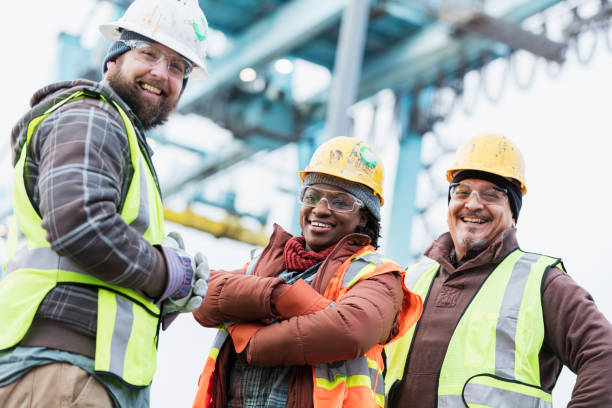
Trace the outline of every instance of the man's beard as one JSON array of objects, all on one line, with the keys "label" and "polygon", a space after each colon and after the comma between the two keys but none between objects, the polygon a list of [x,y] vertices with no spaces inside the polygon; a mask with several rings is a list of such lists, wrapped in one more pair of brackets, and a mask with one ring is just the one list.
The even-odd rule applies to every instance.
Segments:
[{"label": "man's beard", "polygon": [[479,250],[485,247],[489,244],[489,242],[488,238],[472,239],[471,239],[461,236],[462,237],[458,237],[458,240],[462,246],[468,250]]},{"label": "man's beard", "polygon": [[162,124],[166,122],[170,114],[176,107],[178,100],[173,101],[165,96],[158,104],[153,104],[140,97],[140,87],[136,82],[125,79],[119,70],[113,73],[109,72],[106,79],[114,90],[128,105],[140,120],[145,130],[148,130],[154,127]]}]

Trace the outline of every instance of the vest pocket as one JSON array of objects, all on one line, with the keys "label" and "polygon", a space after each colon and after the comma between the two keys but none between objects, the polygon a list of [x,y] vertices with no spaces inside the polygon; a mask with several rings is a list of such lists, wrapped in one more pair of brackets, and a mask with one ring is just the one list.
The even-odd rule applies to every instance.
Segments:
[{"label": "vest pocket", "polygon": [[552,408],[552,393],[544,390],[539,387],[487,374],[481,374],[471,377],[466,383],[462,392],[462,398],[468,407],[477,407],[481,408],[485,407],[506,408],[518,407],[525,408]]}]

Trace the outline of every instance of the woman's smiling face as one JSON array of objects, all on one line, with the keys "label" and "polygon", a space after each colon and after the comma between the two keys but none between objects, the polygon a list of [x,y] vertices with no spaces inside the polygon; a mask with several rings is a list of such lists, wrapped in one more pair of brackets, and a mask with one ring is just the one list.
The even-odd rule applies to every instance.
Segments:
[{"label": "woman's smiling face", "polygon": [[[365,227],[367,220],[366,215],[362,212],[358,206],[354,206],[351,212],[342,212],[330,210],[328,206],[329,200],[326,198],[318,201],[315,206],[302,205],[299,215],[300,225],[306,244],[306,250],[320,251],[333,245],[339,241],[348,234],[355,232],[358,226]],[[331,194],[343,193],[352,197],[349,193],[338,187],[327,184],[315,184],[311,186],[320,189]]]}]

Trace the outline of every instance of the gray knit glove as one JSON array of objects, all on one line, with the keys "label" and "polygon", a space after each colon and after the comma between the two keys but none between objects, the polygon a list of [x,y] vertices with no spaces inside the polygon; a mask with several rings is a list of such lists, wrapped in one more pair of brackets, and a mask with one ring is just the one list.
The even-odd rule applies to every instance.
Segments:
[{"label": "gray knit glove", "polygon": [[168,284],[163,296],[163,315],[174,313],[187,313],[195,311],[201,304],[206,294],[210,273],[207,260],[203,254],[199,252],[192,258],[184,249],[184,245],[182,237],[176,232],[171,232],[162,241],[162,251],[166,259],[168,270]]}]

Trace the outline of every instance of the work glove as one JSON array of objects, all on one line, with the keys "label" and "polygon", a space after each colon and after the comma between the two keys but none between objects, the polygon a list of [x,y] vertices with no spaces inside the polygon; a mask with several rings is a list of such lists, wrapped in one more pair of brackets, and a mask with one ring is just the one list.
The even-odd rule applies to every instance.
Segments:
[{"label": "work glove", "polygon": [[207,260],[203,254],[199,252],[192,258],[184,249],[184,243],[182,237],[176,232],[172,232],[162,239],[162,251],[165,257],[168,271],[168,284],[162,296],[163,302],[163,315],[167,315],[173,313],[187,313],[195,311],[201,304],[206,294],[210,273]]}]

